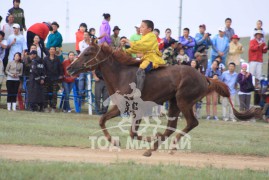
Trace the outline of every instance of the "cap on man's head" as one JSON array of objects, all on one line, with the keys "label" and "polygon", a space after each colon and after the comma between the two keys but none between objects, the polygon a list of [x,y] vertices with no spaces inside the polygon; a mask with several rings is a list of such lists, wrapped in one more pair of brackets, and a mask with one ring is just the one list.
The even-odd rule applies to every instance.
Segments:
[{"label": "cap on man's head", "polygon": [[36,50],[32,50],[30,53],[30,55],[37,55],[37,51]]},{"label": "cap on man's head", "polygon": [[241,39],[237,36],[239,35],[234,35],[231,37],[231,41],[232,39],[236,39],[240,40]]},{"label": "cap on man's head", "polygon": [[113,31],[117,30],[121,30],[118,26],[114,26]]},{"label": "cap on man's head", "polygon": [[201,24],[200,26],[199,24],[199,28],[203,28],[206,29],[206,25],[205,24]]},{"label": "cap on man's head", "polygon": [[16,23],[15,24],[14,23],[12,27],[18,29],[20,29],[20,25]]},{"label": "cap on man's head", "polygon": [[223,27],[219,27],[218,30],[222,32],[225,32],[225,28]]}]

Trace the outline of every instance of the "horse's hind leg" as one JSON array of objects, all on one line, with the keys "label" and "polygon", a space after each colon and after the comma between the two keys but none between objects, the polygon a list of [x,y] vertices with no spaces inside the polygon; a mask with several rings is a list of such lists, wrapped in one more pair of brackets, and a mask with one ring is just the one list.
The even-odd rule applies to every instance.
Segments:
[{"label": "horse's hind leg", "polygon": [[170,100],[168,115],[169,117],[166,130],[165,131],[163,134],[159,133],[156,134],[156,141],[154,142],[153,149],[150,149],[146,151],[143,155],[146,156],[150,156],[152,155],[152,151],[156,151],[161,143],[167,139],[171,134],[175,132],[177,125],[178,118],[180,111],[177,105],[176,98],[174,98]]},{"label": "horse's hind leg", "polygon": [[[112,118],[117,116],[120,115],[120,112],[116,105],[114,105],[106,114],[102,115],[99,121],[99,126],[101,127],[104,134],[109,142],[111,142],[112,141],[111,136],[107,130],[105,125],[108,120],[112,119]],[[114,145],[119,145],[119,143],[114,142]]]},{"label": "horse's hind leg", "polygon": [[189,103],[188,105],[185,103],[179,102],[182,103],[178,106],[182,107],[182,112],[185,117],[187,124],[185,128],[179,133],[176,136],[174,142],[174,144],[178,143],[178,141],[182,138],[180,137],[184,136],[194,128],[197,126],[198,126],[199,122],[198,121],[194,115],[193,108],[192,110],[193,103]]}]

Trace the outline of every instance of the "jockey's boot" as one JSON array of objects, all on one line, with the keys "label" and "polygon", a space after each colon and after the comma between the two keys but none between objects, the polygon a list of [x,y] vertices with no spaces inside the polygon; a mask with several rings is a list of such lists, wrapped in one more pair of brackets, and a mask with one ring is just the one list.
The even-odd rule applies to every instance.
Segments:
[{"label": "jockey's boot", "polygon": [[145,70],[140,68],[139,68],[136,73],[136,86],[142,93],[143,85],[144,87],[145,74]]}]

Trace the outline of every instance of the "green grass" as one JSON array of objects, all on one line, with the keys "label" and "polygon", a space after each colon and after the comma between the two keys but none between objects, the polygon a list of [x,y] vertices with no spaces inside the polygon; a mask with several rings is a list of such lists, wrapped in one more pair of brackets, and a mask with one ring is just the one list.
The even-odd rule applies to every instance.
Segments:
[{"label": "green grass", "polygon": [[4,160],[0,160],[0,179],[27,179],[55,179],[59,180],[64,179],[99,179],[110,180],[114,179],[118,180],[133,179],[154,179],[158,180],[169,179],[268,179],[269,175],[267,171],[255,171],[247,169],[246,170],[218,169],[211,167],[199,168],[183,167],[179,165],[146,165],[136,164],[132,162],[126,163],[115,163],[107,165],[100,164],[80,163],[43,162],[37,161],[23,161],[19,162]]},{"label": "green grass", "polygon": [[[88,137],[92,135],[102,136],[103,132],[93,133],[100,130],[98,123],[99,116],[91,116],[84,114],[80,114],[70,113],[72,114],[60,113],[51,114],[45,113],[33,113],[24,111],[10,112],[4,110],[0,110],[1,117],[0,122],[0,144],[40,145],[41,146],[53,146],[57,147],[70,146],[85,148],[90,147],[90,142]],[[200,125],[191,131],[191,152],[207,153],[230,154],[265,156],[269,156],[269,152],[268,149],[269,145],[268,136],[269,138],[268,124],[259,122],[255,123],[247,122],[235,122],[237,123],[218,121],[219,122],[200,120]],[[118,127],[113,129],[109,130],[112,136],[119,136],[123,148],[125,147],[126,139],[130,134],[123,133]],[[119,118],[115,118],[107,123],[107,127],[116,126],[121,119]],[[178,129],[182,129],[185,125],[185,120],[179,122]],[[164,126],[168,120],[163,119],[162,118]],[[161,129],[158,131],[162,132],[165,130]]]}]

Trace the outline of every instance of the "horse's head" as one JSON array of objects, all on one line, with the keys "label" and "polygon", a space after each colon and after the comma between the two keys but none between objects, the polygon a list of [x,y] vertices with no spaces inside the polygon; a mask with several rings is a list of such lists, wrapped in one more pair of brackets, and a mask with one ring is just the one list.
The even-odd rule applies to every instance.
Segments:
[{"label": "horse's head", "polygon": [[89,47],[84,50],[79,56],[78,58],[73,61],[71,65],[67,68],[67,70],[70,75],[74,76],[82,72],[91,71],[96,69],[99,64],[107,60],[112,53],[112,51],[110,47],[109,47],[107,43],[105,43],[101,45],[100,46],[94,43],[91,43]]}]

